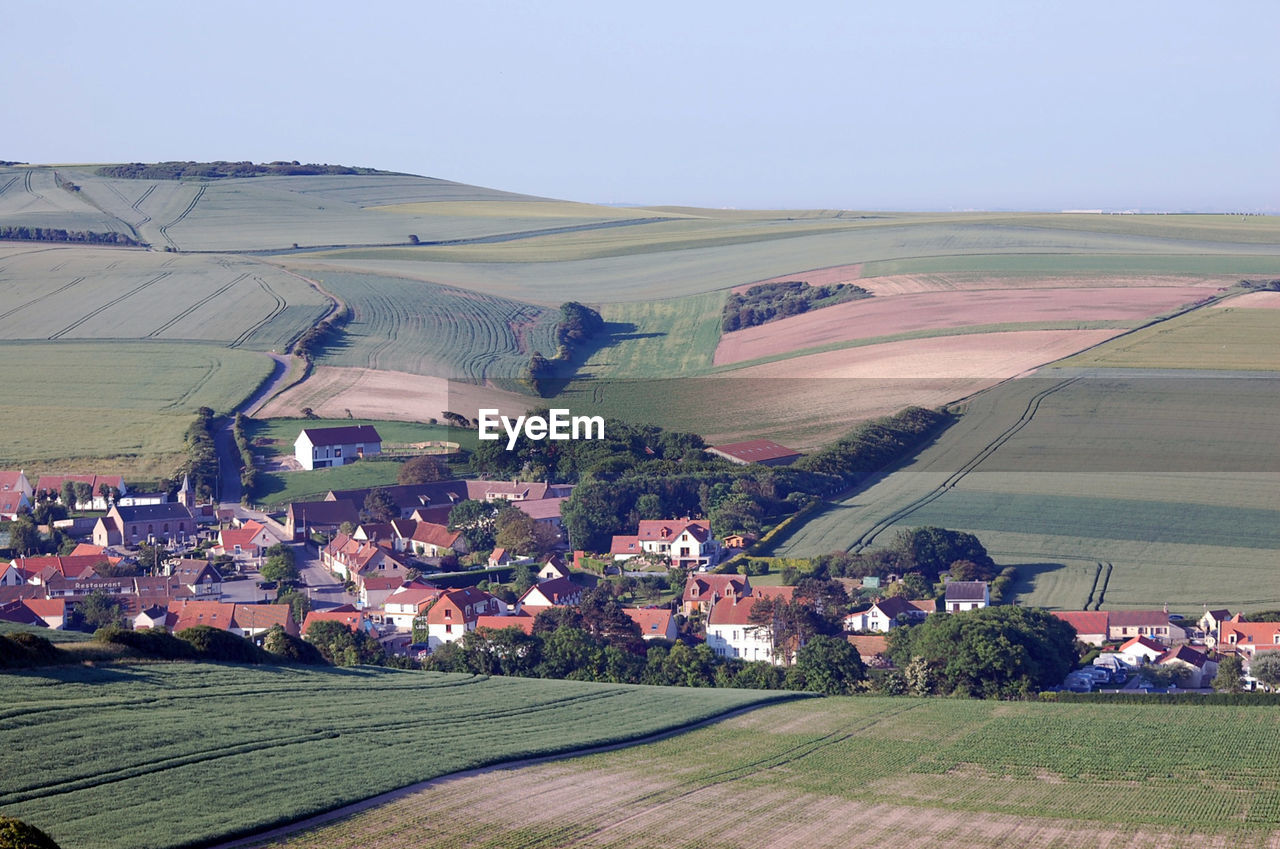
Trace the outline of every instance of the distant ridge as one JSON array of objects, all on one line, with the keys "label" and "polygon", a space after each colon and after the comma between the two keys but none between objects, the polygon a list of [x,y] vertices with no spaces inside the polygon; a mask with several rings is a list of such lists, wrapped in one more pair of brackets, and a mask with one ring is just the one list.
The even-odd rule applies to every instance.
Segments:
[{"label": "distant ridge", "polygon": [[206,162],[184,161],[169,161],[152,164],[136,163],[102,166],[95,171],[100,176],[128,179],[159,179],[163,180],[244,178],[262,176],[370,175],[412,176],[399,173],[369,168],[337,165],[279,161],[264,163],[218,161]]}]

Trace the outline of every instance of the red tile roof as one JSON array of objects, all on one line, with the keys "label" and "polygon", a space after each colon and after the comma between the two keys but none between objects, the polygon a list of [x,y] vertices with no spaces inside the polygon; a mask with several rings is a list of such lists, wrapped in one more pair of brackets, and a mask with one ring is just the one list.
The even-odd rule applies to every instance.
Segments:
[{"label": "red tile roof", "polygon": [[532,634],[535,619],[531,616],[525,615],[482,615],[476,618],[476,627],[497,630],[514,627],[519,629],[526,634]]},{"label": "red tile roof", "polygon": [[707,616],[707,625],[752,625],[749,618],[751,610],[755,603],[762,600],[751,596],[747,596],[740,599],[732,598],[722,598],[714,604]]},{"label": "red tile roof", "polygon": [[801,453],[773,441],[764,439],[747,441],[713,446],[709,450],[735,459],[742,463],[761,462],[788,457],[799,457]]},{"label": "red tile roof", "polygon": [[1141,647],[1161,653],[1165,652],[1166,648],[1165,646],[1144,636],[1137,636],[1128,640],[1120,646],[1119,651],[1123,652],[1130,648]]},{"label": "red tile roof", "polygon": [[1105,636],[1108,632],[1109,615],[1107,611],[1052,611],[1052,615],[1072,626],[1079,636],[1092,635],[1101,635]]},{"label": "red tile roof", "polygon": [[1168,651],[1156,660],[1157,663],[1163,664],[1170,661],[1179,661],[1201,669],[1208,660],[1206,655],[1186,645],[1182,645]]},{"label": "red tile roof", "polygon": [[638,554],[642,552],[640,545],[639,536],[616,535],[612,537],[610,553],[614,555],[623,555]]},{"label": "red tile roof", "polygon": [[672,610],[665,608],[636,608],[628,607],[623,610],[639,627],[643,637],[660,637],[665,639],[669,631],[673,617]]},{"label": "red tile roof", "polygon": [[697,574],[688,576],[682,598],[686,602],[710,601],[713,595],[722,598],[731,595],[744,595],[751,592],[749,580],[745,576],[718,574]]},{"label": "red tile roof", "polygon": [[684,519],[639,520],[637,535],[640,541],[667,541],[672,540],[687,528],[693,527],[698,529],[698,532],[709,534],[710,530],[707,520],[683,518]]},{"label": "red tile roof", "polygon": [[1108,611],[1109,620],[1109,627],[1144,627],[1161,626],[1166,627],[1171,624],[1167,613],[1157,610],[1131,610],[1121,611]]},{"label": "red tile roof", "polygon": [[453,548],[462,535],[460,531],[450,532],[446,526],[429,522],[419,522],[412,535],[413,541],[444,548]]},{"label": "red tile roof", "polygon": [[363,630],[366,615],[362,612],[351,610],[332,610],[330,611],[312,611],[308,613],[301,627],[301,633],[304,637],[313,623],[325,621],[337,621],[353,631]]}]

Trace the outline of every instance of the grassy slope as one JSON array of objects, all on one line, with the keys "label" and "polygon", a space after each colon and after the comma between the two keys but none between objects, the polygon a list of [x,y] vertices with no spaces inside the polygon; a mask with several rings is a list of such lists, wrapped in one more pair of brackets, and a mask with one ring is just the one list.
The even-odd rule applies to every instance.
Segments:
[{"label": "grassy slope", "polygon": [[189,845],[283,822],[443,774],[505,760],[624,740],[673,728],[762,700],[765,693],[602,685],[555,681],[469,677],[374,669],[247,668],[208,664],[160,664],[97,668],[50,669],[2,676],[6,700],[0,716],[0,766],[8,777],[0,792],[0,810],[44,828],[66,849]]},{"label": "grassy slope", "polygon": [[0,406],[0,428],[8,435],[0,449],[0,468],[83,470],[89,468],[101,474],[119,472],[144,477],[170,476],[181,461],[184,433],[198,407],[208,406],[221,413],[232,409],[271,373],[271,361],[261,355],[218,346],[161,342],[0,342],[5,364],[6,403]]},{"label": "grassy slope", "polygon": [[768,707],[673,739],[584,758],[451,781],[271,846],[355,849],[374,839],[388,849],[409,849],[426,829],[439,847],[607,845],[642,848],[692,845],[757,849],[785,845],[837,848],[852,845],[1026,847],[1114,845],[1262,845],[1280,826],[1280,795],[1274,750],[1280,719],[1266,708],[1220,708],[1150,705],[1068,705],[843,697]]},{"label": "grassy slope", "polygon": [[1064,367],[1109,368],[1263,370],[1280,371],[1280,310],[1224,307],[1195,312],[1117,340],[1061,362]]}]

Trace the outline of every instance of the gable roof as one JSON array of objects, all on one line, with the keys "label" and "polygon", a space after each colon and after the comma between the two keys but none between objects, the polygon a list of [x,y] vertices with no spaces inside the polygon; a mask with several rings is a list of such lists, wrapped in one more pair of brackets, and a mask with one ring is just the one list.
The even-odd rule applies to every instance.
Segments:
[{"label": "gable roof", "polygon": [[381,438],[373,425],[353,425],[325,428],[303,428],[299,436],[305,435],[313,446],[330,446],[357,443],[381,443]]},{"label": "gable roof", "polygon": [[98,490],[103,485],[114,487],[124,492],[125,486],[121,475],[71,474],[69,475],[42,475],[38,480],[35,491],[48,491],[60,497],[61,488],[65,481],[89,484],[92,490],[92,497],[97,498],[99,494]]},{"label": "gable roof", "polygon": [[289,520],[296,526],[319,524],[324,525],[338,525],[348,521],[355,523],[359,521],[359,512],[352,500],[345,499],[318,501],[296,502],[289,503],[287,510]]},{"label": "gable roof", "polygon": [[1072,626],[1079,636],[1090,635],[1106,635],[1109,627],[1109,615],[1107,611],[1051,611],[1052,615]]},{"label": "gable roof", "polygon": [[659,636],[664,638],[668,632],[673,618],[673,612],[668,608],[641,608],[627,607],[622,610],[639,626],[642,636],[647,637]]},{"label": "gable roof", "polygon": [[169,611],[177,617],[172,629],[175,632],[199,625],[206,625],[226,631],[235,626],[235,604],[212,601],[174,600],[169,602]]},{"label": "gable roof", "polygon": [[414,605],[420,609],[426,604],[440,597],[445,591],[440,588],[417,584],[409,584],[401,587],[386,597],[383,603],[384,609],[388,605]]},{"label": "gable roof", "polygon": [[1109,627],[1119,627],[1162,626],[1166,627],[1171,624],[1167,613],[1157,610],[1118,610],[1116,611],[1108,611],[1109,619]]},{"label": "gable roof", "polygon": [[1165,646],[1144,636],[1137,636],[1128,640],[1119,647],[1118,651],[1123,653],[1131,648],[1142,648],[1162,654],[1167,650]]},{"label": "gable roof", "polygon": [[756,586],[751,589],[750,596],[754,598],[779,599],[790,601],[794,598],[795,586]]},{"label": "gable roof", "polygon": [[334,609],[329,611],[312,611],[307,614],[302,625],[300,633],[305,636],[311,626],[317,622],[330,621],[339,622],[349,629],[356,631],[363,629],[365,622],[365,615],[362,611]]},{"label": "gable roof", "polygon": [[1219,645],[1270,646],[1277,645],[1276,640],[1280,635],[1280,622],[1255,622],[1229,621],[1221,623]]},{"label": "gable roof", "polygon": [[289,630],[292,624],[290,620],[291,614],[291,606],[287,604],[235,604],[233,614],[235,626],[243,630],[264,630],[276,625]]},{"label": "gable roof", "polygon": [[557,518],[561,517],[562,506],[568,497],[551,497],[532,500],[515,500],[510,503],[531,518],[538,520]]},{"label": "gable roof", "polygon": [[414,542],[418,542],[443,548],[453,548],[462,535],[461,531],[450,532],[446,526],[428,522],[419,522],[413,533],[411,538]]},{"label": "gable roof", "polygon": [[[707,520],[685,518],[677,519],[642,520],[638,522],[637,538],[641,541],[671,541],[686,529],[696,528],[695,535],[699,533],[710,534],[710,528]],[[699,540],[705,539],[703,535]]]},{"label": "gable roof", "polygon": [[536,594],[554,605],[568,604],[568,600],[580,596],[583,588],[566,577],[559,577],[535,584],[523,593],[519,600],[522,605],[538,606],[538,602],[529,602],[530,597]]},{"label": "gable roof", "polygon": [[616,535],[612,537],[610,553],[614,555],[637,554],[641,553],[640,541],[638,536],[630,535]]},{"label": "gable roof", "polygon": [[788,457],[799,457],[801,453],[773,441],[764,439],[746,441],[712,446],[706,450],[710,452],[741,463],[763,462]]},{"label": "gable roof", "polygon": [[707,626],[720,625],[737,625],[759,627],[749,621],[750,612],[755,603],[762,600],[751,596],[746,596],[741,598],[725,597],[720,599],[711,607],[706,620]]},{"label": "gable roof", "polygon": [[888,637],[881,635],[847,635],[846,640],[855,647],[861,657],[865,659],[879,655],[888,655]]},{"label": "gable roof", "polygon": [[1172,661],[1179,661],[1201,669],[1208,660],[1206,655],[1184,644],[1166,652],[1155,661],[1162,664]]},{"label": "gable roof", "polygon": [[524,614],[514,615],[482,615],[476,618],[476,628],[487,628],[495,630],[514,627],[519,629],[526,634],[532,634],[535,621],[534,617]]},{"label": "gable roof", "polygon": [[163,521],[190,520],[194,518],[190,510],[184,505],[174,502],[169,503],[127,506],[116,505],[112,508],[121,521],[128,523]]},{"label": "gable roof", "polygon": [[687,578],[682,600],[687,601],[700,601],[711,600],[712,596],[725,597],[732,594],[741,595],[750,594],[752,590],[749,580],[746,576],[727,574],[694,574]]},{"label": "gable roof", "polygon": [[947,602],[958,601],[984,601],[987,596],[987,582],[981,581],[952,581],[947,584],[945,597]]}]

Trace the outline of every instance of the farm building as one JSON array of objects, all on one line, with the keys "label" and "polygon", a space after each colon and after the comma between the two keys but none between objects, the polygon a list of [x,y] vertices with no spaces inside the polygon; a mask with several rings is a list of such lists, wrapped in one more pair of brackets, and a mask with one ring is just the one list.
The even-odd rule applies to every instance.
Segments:
[{"label": "farm building", "polygon": [[1076,630],[1078,640],[1090,645],[1101,646],[1108,640],[1108,611],[1052,611],[1052,615],[1072,626]]},{"label": "farm building", "polygon": [[36,492],[47,493],[57,501],[62,502],[62,490],[65,483],[78,484],[88,487],[89,497],[83,499],[78,497],[73,509],[106,511],[110,505],[107,496],[102,493],[104,488],[118,500],[129,493],[127,487],[120,475],[108,476],[89,474],[74,474],[70,475],[43,475],[37,480]]},{"label": "farm building", "polygon": [[741,465],[756,464],[775,466],[789,465],[801,456],[801,453],[773,441],[764,439],[753,440],[714,446],[706,449],[708,453]]},{"label": "farm building", "polygon": [[381,453],[381,437],[372,425],[354,425],[341,427],[303,429],[295,441],[295,457],[305,470],[311,470],[345,465],[363,457]]}]

